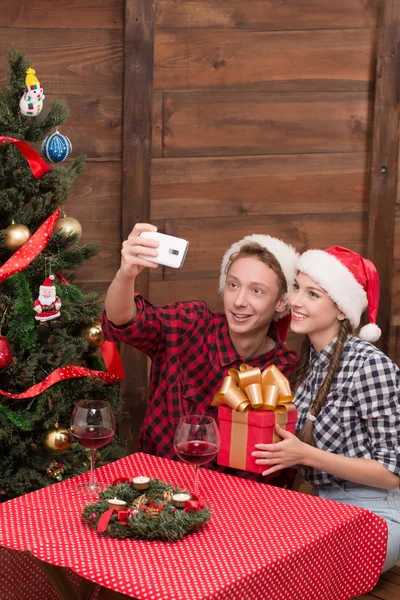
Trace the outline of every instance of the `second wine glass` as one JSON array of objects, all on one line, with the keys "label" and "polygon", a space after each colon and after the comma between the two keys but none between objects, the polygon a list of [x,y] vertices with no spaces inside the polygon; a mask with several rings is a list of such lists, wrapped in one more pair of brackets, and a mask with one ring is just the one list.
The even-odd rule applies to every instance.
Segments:
[{"label": "second wine glass", "polygon": [[220,437],[217,425],[213,418],[205,415],[189,415],[181,418],[175,433],[174,442],[174,449],[179,458],[185,462],[195,466],[194,483],[194,494],[198,497],[198,470],[200,465],[206,464],[215,458],[220,448]]},{"label": "second wine glass", "polygon": [[91,494],[97,494],[105,489],[107,485],[96,480],[94,469],[94,462],[96,450],[110,442],[115,432],[115,418],[111,406],[108,402],[100,400],[82,400],[75,405],[71,419],[71,433],[74,439],[83,446],[90,450],[90,475],[89,482],[85,484],[78,484],[75,491]]}]

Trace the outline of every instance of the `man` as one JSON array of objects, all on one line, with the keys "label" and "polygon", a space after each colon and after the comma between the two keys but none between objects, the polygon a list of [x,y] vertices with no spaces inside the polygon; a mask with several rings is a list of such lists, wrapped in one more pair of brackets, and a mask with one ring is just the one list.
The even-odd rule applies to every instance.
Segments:
[{"label": "man", "polygon": [[103,331],[106,339],[125,342],[146,353],[152,361],[149,395],[146,414],[139,438],[139,450],[176,460],[173,445],[174,432],[181,416],[188,414],[205,413],[216,418],[216,409],[210,406],[212,399],[230,368],[238,368],[243,361],[262,370],[274,363],[286,376],[290,376],[295,366],[297,358],[294,352],[290,351],[279,337],[278,326],[283,332],[286,319],[280,320],[287,312],[287,295],[294,279],[294,264],[297,254],[293,248],[282,241],[265,235],[248,236],[231,247],[224,256],[221,269],[220,290],[223,295],[225,314],[212,312],[204,302],[197,301],[173,303],[162,307],[156,307],[135,292],[135,279],[144,268],[157,268],[157,264],[144,258],[157,256],[158,242],[139,234],[146,231],[157,231],[151,224],[136,224],[128,238],[123,244],[121,265],[107,292],[103,322]]}]

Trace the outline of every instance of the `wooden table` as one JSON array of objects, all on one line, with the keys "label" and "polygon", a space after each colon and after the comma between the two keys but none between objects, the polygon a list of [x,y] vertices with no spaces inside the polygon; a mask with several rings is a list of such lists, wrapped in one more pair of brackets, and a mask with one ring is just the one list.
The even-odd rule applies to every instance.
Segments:
[{"label": "wooden table", "polygon": [[[0,546],[21,551],[28,551],[39,560],[41,565],[64,600],[87,600],[98,584],[98,599],[136,598],[142,600],[259,600],[264,597],[273,600],[345,600],[369,591],[378,579],[386,554],[387,527],[385,521],[366,510],[201,469],[200,474],[201,491],[214,501],[213,518],[204,529],[174,543],[120,540],[100,536],[79,518],[86,499],[74,492],[75,483],[88,479],[86,474],[21,497],[0,505]],[[119,477],[146,475],[159,478],[170,483],[191,488],[194,468],[177,462],[138,453],[96,470],[98,477],[109,484]],[[65,566],[84,578],[79,590],[73,587],[64,573]]]}]

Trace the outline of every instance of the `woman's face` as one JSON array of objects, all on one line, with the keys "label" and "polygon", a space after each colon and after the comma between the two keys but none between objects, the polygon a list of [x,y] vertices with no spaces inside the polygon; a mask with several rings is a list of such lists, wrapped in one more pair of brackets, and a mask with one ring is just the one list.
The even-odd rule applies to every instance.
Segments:
[{"label": "woman's face", "polygon": [[289,298],[289,303],[291,310],[291,330],[296,333],[304,334],[308,335],[315,349],[318,351],[322,350],[327,344],[337,336],[340,324],[338,318],[345,317],[325,291],[314,281],[306,274],[299,272],[295,280],[294,286]]},{"label": "woman's face", "polygon": [[227,274],[224,292],[224,309],[230,331],[239,334],[246,334],[267,329],[276,311],[281,312],[286,308],[286,301],[281,297],[279,280],[277,274],[268,266],[257,258],[253,257],[242,257],[233,262]]}]

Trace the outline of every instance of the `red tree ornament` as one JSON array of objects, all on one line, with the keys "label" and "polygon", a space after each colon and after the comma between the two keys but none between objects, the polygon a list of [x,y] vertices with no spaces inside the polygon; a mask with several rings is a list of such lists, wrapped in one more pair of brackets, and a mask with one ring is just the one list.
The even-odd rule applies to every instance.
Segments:
[{"label": "red tree ornament", "polygon": [[11,346],[9,341],[7,337],[0,335],[0,368],[7,368],[11,363],[13,358],[13,354]]}]

